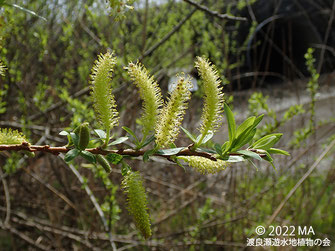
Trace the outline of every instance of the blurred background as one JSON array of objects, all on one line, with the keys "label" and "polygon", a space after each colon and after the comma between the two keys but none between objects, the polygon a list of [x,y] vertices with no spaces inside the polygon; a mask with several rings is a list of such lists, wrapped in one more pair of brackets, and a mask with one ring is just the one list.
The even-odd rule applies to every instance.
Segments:
[{"label": "blurred background", "polygon": [[[247,162],[235,164],[218,174],[203,176],[188,168],[184,169],[161,159],[154,159],[146,163],[139,159],[132,160],[130,164],[134,170],[141,170],[148,195],[153,234],[149,241],[144,241],[138,234],[131,218],[126,211],[125,199],[120,187],[122,176],[119,168],[114,168],[108,177],[98,167],[77,161],[69,166],[56,156],[40,153],[29,159],[17,152],[0,152],[1,177],[0,196],[0,250],[112,250],[111,242],[120,250],[257,250],[246,246],[248,238],[255,237],[255,227],[259,225],[290,226],[312,226],[317,237],[334,241],[335,231],[335,158],[330,149],[335,139],[335,1],[331,0],[191,0],[146,0],[128,1],[118,9],[111,9],[110,4],[121,1],[86,0],[25,0],[19,1],[0,1],[1,60],[7,69],[0,81],[0,126],[19,129],[35,144],[66,145],[66,139],[58,134],[61,130],[71,130],[87,120],[93,129],[99,127],[94,116],[89,90],[89,75],[96,55],[113,49],[118,60],[113,79],[113,88],[120,115],[120,124],[138,132],[141,102],[137,91],[123,68],[131,61],[141,61],[154,76],[166,97],[178,72],[192,75],[195,88],[182,126],[197,134],[202,106],[202,93],[201,82],[194,68],[194,57],[205,55],[216,65],[224,87],[225,98],[236,115],[238,125],[250,115],[266,114],[257,137],[274,132],[284,132],[278,147],[290,152],[290,156],[275,156],[275,170],[266,162],[256,162],[256,167]],[[209,144],[224,142],[228,137],[227,125],[223,117],[223,125]],[[192,142],[181,132],[176,145],[187,145]],[[124,136],[126,132],[119,127],[112,132],[117,136]],[[319,246],[281,250],[319,250]],[[295,192],[287,198],[290,191]]]}]

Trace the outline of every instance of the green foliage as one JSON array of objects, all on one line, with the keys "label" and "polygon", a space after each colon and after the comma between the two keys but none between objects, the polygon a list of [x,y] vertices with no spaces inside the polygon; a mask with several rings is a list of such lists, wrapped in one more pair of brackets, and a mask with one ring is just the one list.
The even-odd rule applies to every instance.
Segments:
[{"label": "green foliage", "polygon": [[134,7],[130,5],[132,4],[136,1],[134,0],[106,0],[107,4],[108,2],[111,9],[111,11],[110,15],[115,17],[114,18],[117,20],[119,20],[125,17],[125,12],[128,8],[128,10],[133,10]]},{"label": "green foliage", "polygon": [[316,102],[317,92],[319,88],[318,80],[320,75],[316,72],[318,71],[314,68],[315,59],[313,56],[314,50],[313,48],[308,48],[308,49],[305,55],[304,54],[306,61],[306,66],[311,76],[311,77],[307,85],[307,90],[310,95],[311,102],[310,100],[310,102],[308,111],[310,116],[309,123],[305,128],[303,128],[296,130],[294,134],[295,138],[291,140],[291,144],[299,146],[303,142],[311,135],[315,133],[316,122],[315,121],[315,106]]},{"label": "green foliage", "polygon": [[277,113],[273,109],[269,108],[268,104],[268,100],[269,96],[263,96],[263,94],[259,92],[254,92],[251,96],[248,101],[249,106],[248,107],[250,114],[255,115],[259,113],[265,113],[268,118],[264,124],[256,134],[255,138],[258,138],[269,133],[273,133],[277,128],[284,125],[296,116],[300,115],[305,113],[305,110],[302,105],[293,105],[288,108],[284,113],[284,115],[280,118],[278,118]]}]

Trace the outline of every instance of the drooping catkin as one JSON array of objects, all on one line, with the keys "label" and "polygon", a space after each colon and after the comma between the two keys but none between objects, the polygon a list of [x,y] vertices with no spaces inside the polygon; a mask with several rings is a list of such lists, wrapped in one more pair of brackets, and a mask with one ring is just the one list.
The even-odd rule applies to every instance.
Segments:
[{"label": "drooping catkin", "polygon": [[150,226],[150,220],[148,212],[147,203],[147,199],[141,176],[140,176],[139,172],[128,171],[124,178],[122,182],[122,187],[127,195],[128,209],[129,212],[133,217],[136,225],[139,230],[144,238],[149,238],[152,234]]},{"label": "drooping catkin", "polygon": [[219,160],[219,159],[215,161],[204,157],[196,156],[180,156],[177,158],[183,160],[186,162],[197,171],[203,174],[207,174],[209,173],[211,174],[219,172],[223,170],[227,167],[229,163],[227,161]]}]

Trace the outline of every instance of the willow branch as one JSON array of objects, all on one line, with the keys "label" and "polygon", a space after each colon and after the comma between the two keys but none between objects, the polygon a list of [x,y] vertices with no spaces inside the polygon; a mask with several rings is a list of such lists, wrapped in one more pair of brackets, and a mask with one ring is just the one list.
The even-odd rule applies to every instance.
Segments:
[{"label": "willow branch", "polygon": [[[55,155],[59,155],[61,153],[66,153],[72,149],[64,146],[58,147],[54,147],[47,145],[30,145],[24,141],[21,145],[0,145],[0,151],[18,151],[41,152],[45,152],[50,153]],[[112,154],[117,154],[125,156],[136,157],[143,156],[146,152],[146,150],[123,149],[111,150],[102,149],[98,147],[96,148],[88,148],[84,150],[94,154],[99,154],[103,155]],[[175,154],[167,155],[165,154],[155,153],[152,155],[168,159],[169,161],[171,156],[197,156],[207,158],[216,161],[217,159],[214,154],[206,152],[201,152],[194,150],[192,150],[190,146],[185,147],[179,152]],[[260,157],[264,157],[267,155],[260,153],[256,152],[258,150],[250,149],[248,150],[258,153]],[[230,156],[242,156],[242,154],[236,153],[229,153]]]},{"label": "willow branch", "polygon": [[192,5],[198,9],[207,13],[211,15],[212,16],[219,18],[223,20],[227,20],[242,21],[247,21],[247,18],[243,17],[238,17],[227,14],[222,14],[216,11],[213,11],[209,9],[205,6],[199,4],[193,1],[189,0],[182,0],[185,2],[191,5]]}]

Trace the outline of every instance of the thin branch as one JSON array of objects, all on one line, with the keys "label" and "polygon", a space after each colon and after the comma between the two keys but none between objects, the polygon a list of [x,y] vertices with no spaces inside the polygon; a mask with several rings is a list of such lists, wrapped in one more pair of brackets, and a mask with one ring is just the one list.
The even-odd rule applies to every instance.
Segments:
[{"label": "thin branch", "polygon": [[[4,150],[8,151],[12,150],[13,151],[19,151],[24,150],[22,151],[37,152],[46,152],[51,153],[55,155],[59,155],[61,153],[66,153],[72,149],[64,146],[60,147],[54,147],[47,145],[30,145],[24,141],[21,145],[0,145],[0,151],[4,151]],[[96,148],[89,148],[84,150],[94,154],[108,155],[106,154],[117,154],[125,156],[138,157],[142,156],[147,152],[144,150],[122,149],[116,150],[105,150],[98,147]],[[217,159],[214,154],[209,153],[205,152],[200,152],[193,150],[189,146],[182,149],[182,150],[175,154],[168,155],[156,153],[152,155],[168,159],[169,161],[171,156],[197,156],[207,158],[211,160],[216,161]],[[257,153],[263,158],[267,156],[262,153],[258,153],[255,149],[249,149],[249,150]],[[229,156],[242,156],[242,154],[234,153],[230,153]]]},{"label": "thin branch", "polygon": [[50,250],[50,247],[43,245],[39,243],[37,243],[32,239],[28,236],[23,233],[18,231],[17,229],[10,226],[5,226],[1,221],[0,223],[0,228],[3,228],[1,229],[6,230],[16,235],[22,239],[27,242],[34,247],[40,249],[40,250],[44,250],[46,251]]},{"label": "thin branch", "polygon": [[143,54],[140,59],[141,60],[145,57],[150,55],[158,48],[168,40],[172,35],[178,31],[187,20],[191,18],[191,16],[195,13],[197,9],[195,7],[191,12],[180,21],[174,28],[159,41],[154,45],[146,51]]},{"label": "thin branch", "polygon": [[75,205],[71,202],[71,200],[48,183],[46,182],[40,177],[34,173],[32,172],[27,168],[23,168],[24,171],[31,177],[43,185],[47,188],[57,196],[61,199],[72,208],[77,211],[79,211],[78,210]]},{"label": "thin branch", "polygon": [[195,7],[200,10],[205,12],[211,15],[212,16],[219,18],[223,20],[227,20],[242,21],[247,21],[247,18],[243,17],[238,17],[227,14],[222,14],[216,11],[213,11],[209,9],[205,6],[199,4],[193,1],[189,0],[182,0],[185,2]]},{"label": "thin branch", "polygon": [[44,226],[31,220],[32,219],[22,220],[18,219],[20,218],[14,217],[12,218],[13,222],[23,225],[36,228],[37,229],[43,232],[49,232],[66,237],[67,238],[71,239],[83,244],[84,245],[91,250],[101,250],[101,249],[94,246],[87,240],[79,236],[72,233],[66,232],[63,231],[49,226]]},{"label": "thin branch", "polygon": [[0,174],[4,189],[6,204],[6,215],[4,223],[5,226],[8,226],[10,221],[11,212],[10,195],[7,182],[2,169],[0,166]]}]

